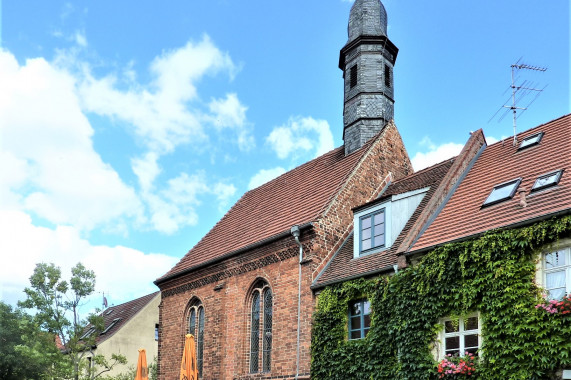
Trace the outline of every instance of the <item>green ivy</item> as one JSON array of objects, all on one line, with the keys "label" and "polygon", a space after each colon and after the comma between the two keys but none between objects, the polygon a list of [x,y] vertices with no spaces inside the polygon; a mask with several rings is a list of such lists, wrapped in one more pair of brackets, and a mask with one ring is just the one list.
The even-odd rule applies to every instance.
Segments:
[{"label": "green ivy", "polygon": [[[541,247],[571,235],[571,215],[544,221],[525,228],[491,231],[477,239],[441,246],[425,255],[419,263],[389,277],[355,280],[327,287],[319,294],[317,308],[314,316],[311,347],[312,357],[311,371],[313,379],[437,379],[436,364],[431,351],[439,330],[439,319],[446,316],[460,316],[472,311],[479,311],[482,323],[482,360],[474,377],[480,379],[548,379],[560,368],[571,367],[571,315],[550,314],[535,306],[543,300],[534,280]],[[348,341],[347,334],[349,300],[365,297],[371,301],[372,313],[371,329],[365,339]]]}]

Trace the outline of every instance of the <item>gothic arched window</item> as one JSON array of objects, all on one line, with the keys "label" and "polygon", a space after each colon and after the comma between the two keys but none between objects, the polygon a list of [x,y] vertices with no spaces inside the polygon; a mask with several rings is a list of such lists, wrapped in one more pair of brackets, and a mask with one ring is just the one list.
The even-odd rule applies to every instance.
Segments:
[{"label": "gothic arched window", "polygon": [[273,299],[271,290],[266,282],[262,280],[258,280],[253,289],[251,297],[250,312],[250,373],[260,372],[260,360],[261,362],[261,372],[269,372],[271,368],[272,334],[273,312]]},{"label": "gothic arched window", "polygon": [[191,304],[189,311],[188,323],[189,329],[188,333],[194,335],[196,343],[196,347],[197,363],[198,373],[199,377],[202,377],[203,359],[204,337],[204,308],[199,300],[194,300]]}]

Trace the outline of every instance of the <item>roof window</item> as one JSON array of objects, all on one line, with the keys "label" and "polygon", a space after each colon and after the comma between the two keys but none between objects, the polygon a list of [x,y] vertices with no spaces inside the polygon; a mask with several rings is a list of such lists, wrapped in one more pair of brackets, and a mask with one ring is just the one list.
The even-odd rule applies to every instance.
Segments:
[{"label": "roof window", "polygon": [[560,179],[562,174],[562,170],[558,170],[553,172],[548,173],[541,176],[536,180],[531,190],[536,191],[549,187],[557,185]]},{"label": "roof window", "polygon": [[518,149],[519,150],[535,145],[539,144],[541,140],[544,133],[542,132],[529,136],[522,140],[522,141]]},{"label": "roof window", "polygon": [[113,309],[109,309],[105,314],[106,315],[110,315],[113,311]]},{"label": "roof window", "polygon": [[89,328],[80,338],[80,340],[86,339],[88,337],[95,331],[95,328],[93,327]]},{"label": "roof window", "polygon": [[492,191],[484,202],[482,206],[487,206],[501,202],[508,199],[511,199],[515,193],[515,192],[521,181],[521,178],[519,178],[514,180],[500,184],[494,187]]},{"label": "roof window", "polygon": [[111,323],[101,334],[101,335],[105,334],[111,330],[121,319],[122,318],[115,318]]}]

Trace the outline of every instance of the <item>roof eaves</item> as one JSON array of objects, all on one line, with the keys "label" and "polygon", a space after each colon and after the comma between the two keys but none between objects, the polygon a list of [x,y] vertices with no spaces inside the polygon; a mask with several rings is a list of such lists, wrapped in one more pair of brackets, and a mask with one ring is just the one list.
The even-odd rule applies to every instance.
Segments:
[{"label": "roof eaves", "polygon": [[[156,279],[153,283],[157,286],[171,280],[185,275],[191,272],[224,260],[247,251],[273,242],[291,234],[289,229],[264,239],[255,242],[251,244],[212,259],[195,266],[190,267],[181,271]],[[313,222],[308,222],[299,226],[300,230],[304,230],[313,226]]]},{"label": "roof eaves", "polygon": [[518,222],[508,225],[470,235],[461,237],[453,240],[444,242],[421,248],[416,250],[412,250],[405,253],[405,256],[410,256],[424,253],[437,248],[444,245],[449,244],[456,243],[480,237],[487,233],[491,231],[518,228],[527,226],[548,219],[566,215],[571,213],[571,209],[567,209],[549,214],[542,215],[537,217]]}]

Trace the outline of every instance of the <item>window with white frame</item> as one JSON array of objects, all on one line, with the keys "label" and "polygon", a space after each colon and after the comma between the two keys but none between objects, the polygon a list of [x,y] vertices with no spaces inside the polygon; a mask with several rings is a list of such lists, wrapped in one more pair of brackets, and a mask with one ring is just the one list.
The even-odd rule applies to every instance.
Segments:
[{"label": "window with white frame", "polygon": [[543,258],[544,278],[545,289],[549,299],[553,299],[560,300],[567,294],[571,293],[571,248],[569,247],[544,254]]},{"label": "window with white frame", "polygon": [[365,338],[370,329],[371,321],[370,312],[371,312],[369,300],[365,299],[360,299],[362,300],[352,301],[349,306],[349,340],[361,339]]},{"label": "window with white frame", "polygon": [[385,209],[383,208],[361,217],[359,221],[360,225],[360,252],[362,253],[372,249],[385,247],[385,237],[386,233],[385,222]]},{"label": "window with white frame", "polygon": [[441,357],[445,356],[449,354],[462,356],[466,354],[466,352],[473,354],[477,354],[478,350],[481,345],[480,324],[479,315],[477,313],[456,319],[450,318],[446,318],[442,320],[443,327],[441,341]]}]

